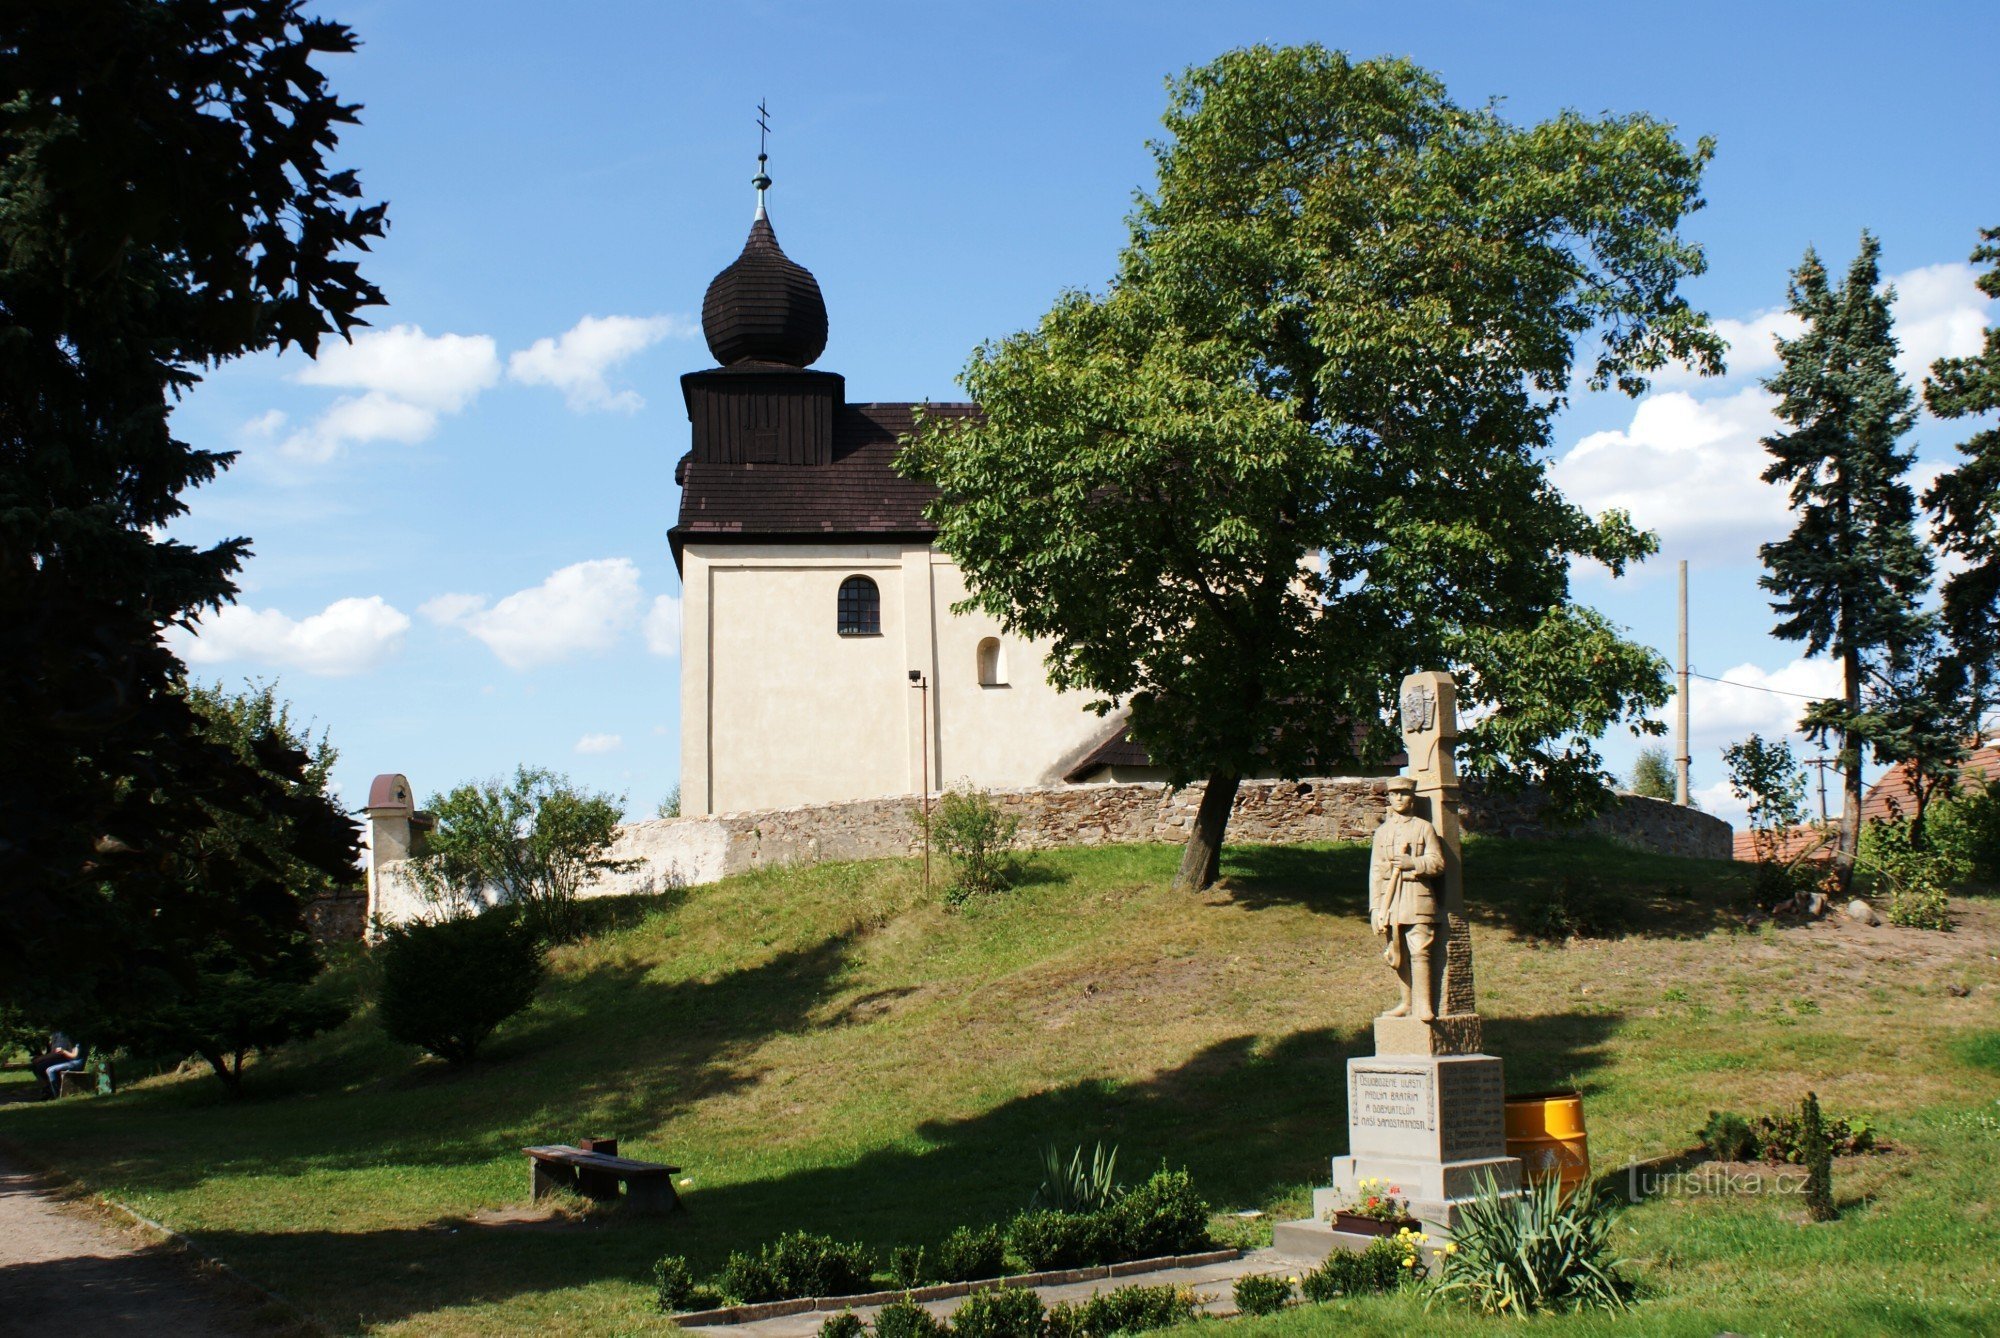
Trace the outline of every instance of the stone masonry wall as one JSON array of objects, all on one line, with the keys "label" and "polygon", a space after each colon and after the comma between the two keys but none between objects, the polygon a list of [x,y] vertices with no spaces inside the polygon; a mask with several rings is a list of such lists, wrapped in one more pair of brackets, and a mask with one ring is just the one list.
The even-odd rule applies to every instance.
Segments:
[{"label": "stone masonry wall", "polygon": [[[605,877],[584,895],[630,895],[710,882],[767,865],[906,856],[922,849],[910,795],[847,803],[639,822],[621,828],[611,856],[639,862],[631,872]],[[1144,842],[1185,843],[1200,799],[1200,786],[1172,790],[1156,782],[990,791],[991,798],[1021,820],[1017,844],[1027,849]],[[1467,785],[1460,812],[1465,831],[1527,840],[1572,833],[1601,835],[1657,853],[1713,859],[1731,858],[1730,825],[1710,815],[1646,797],[1621,796],[1606,812],[1577,828],[1553,829],[1540,818],[1540,797],[1532,791],[1503,796]],[[1245,781],[1236,796],[1227,838],[1232,845],[1354,841],[1369,839],[1387,807],[1381,778],[1320,778],[1301,781]],[[398,861],[382,865],[373,912],[392,923],[418,917],[425,910]]]}]

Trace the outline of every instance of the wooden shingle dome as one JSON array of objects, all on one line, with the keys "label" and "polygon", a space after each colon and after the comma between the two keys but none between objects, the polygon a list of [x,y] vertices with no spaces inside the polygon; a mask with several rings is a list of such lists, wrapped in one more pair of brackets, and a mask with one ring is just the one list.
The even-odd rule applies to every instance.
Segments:
[{"label": "wooden shingle dome", "polygon": [[828,333],[827,312],[817,281],[809,271],[789,259],[780,248],[761,206],[741,255],[709,284],[702,307],[703,332],[712,355],[724,368],[743,363],[774,363],[799,368],[810,366],[824,350]]}]

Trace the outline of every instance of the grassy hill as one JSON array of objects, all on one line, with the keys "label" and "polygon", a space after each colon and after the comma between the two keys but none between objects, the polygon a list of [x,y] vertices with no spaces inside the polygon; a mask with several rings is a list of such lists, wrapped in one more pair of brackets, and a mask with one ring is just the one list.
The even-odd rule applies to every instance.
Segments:
[{"label": "grassy hill", "polygon": [[[109,1101],[0,1106],[0,1139],[178,1229],[342,1333],[664,1332],[649,1312],[649,1266],[662,1252],[685,1253],[701,1268],[793,1226],[890,1247],[1011,1214],[1034,1188],[1040,1144],[1115,1141],[1128,1179],[1165,1160],[1188,1166],[1216,1207],[1296,1214],[1345,1142],[1344,1060],[1372,1049],[1369,1021],[1394,995],[1366,926],[1364,848],[1234,849],[1216,890],[1195,899],[1167,891],[1177,848],[1125,847],[1045,853],[1015,892],[953,914],[923,895],[908,860],[764,871],[664,900],[606,905],[594,936],[556,954],[553,978],[475,1066],[457,1072],[386,1042],[368,1017],[252,1068],[240,1103],[206,1075],[158,1077]],[[1744,932],[1727,908],[1743,894],[1739,867],[1643,856],[1603,842],[1470,842],[1467,863],[1481,1010],[1513,1091],[1573,1083],[1585,1092],[1593,1155],[1600,1168],[1685,1147],[1710,1108],[1773,1111],[1815,1088],[1832,1114],[1867,1116],[1897,1147],[1838,1176],[1844,1220],[1806,1229],[1795,1197],[1687,1198],[1646,1203],[1619,1228],[1646,1286],[1646,1332],[1992,1332],[2000,1322],[2000,1236],[1993,1167],[2000,1164],[2000,906],[1962,900],[1955,934],[1831,924]],[[614,1133],[629,1154],[683,1165],[689,1213],[653,1222],[601,1215],[547,1226],[480,1220],[528,1197],[522,1145]],[[1566,877],[1592,879],[1629,910],[1624,936],[1549,947],[1521,933],[1535,905]],[[1417,1321],[1407,1302],[1390,1297],[1304,1310],[1230,1331],[1402,1332]],[[367,963],[358,953],[341,967],[365,998]],[[1493,1328],[1432,1315],[1433,1329]]]}]

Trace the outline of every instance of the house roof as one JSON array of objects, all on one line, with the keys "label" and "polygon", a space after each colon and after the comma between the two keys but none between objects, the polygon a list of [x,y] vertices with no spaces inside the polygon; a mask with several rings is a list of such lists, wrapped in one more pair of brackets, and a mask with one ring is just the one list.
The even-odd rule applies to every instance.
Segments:
[{"label": "house roof", "polygon": [[841,405],[835,413],[831,461],[822,465],[704,462],[684,457],[677,472],[683,490],[679,522],[669,534],[677,561],[685,542],[804,542],[895,538],[928,541],[936,534],[923,511],[937,493],[930,485],[903,477],[892,468],[900,437],[913,430],[918,408],[933,417],[966,417],[978,411],[970,404],[861,403]]},{"label": "house roof", "polygon": [[[1914,814],[1915,804],[1907,766],[1899,765],[1885,774],[1864,796],[1861,814],[1864,825],[1871,821],[1892,821]],[[1960,773],[1968,780],[2000,780],[2000,741],[1973,749]],[[1810,850],[1821,838],[1820,828],[1808,824],[1787,833],[1777,855],[1781,860],[1790,861]],[[1755,861],[1757,857],[1753,831],[1739,830],[1733,834],[1733,855],[1736,860]],[[1812,859],[1832,859],[1833,845],[1829,841],[1811,854]]]}]

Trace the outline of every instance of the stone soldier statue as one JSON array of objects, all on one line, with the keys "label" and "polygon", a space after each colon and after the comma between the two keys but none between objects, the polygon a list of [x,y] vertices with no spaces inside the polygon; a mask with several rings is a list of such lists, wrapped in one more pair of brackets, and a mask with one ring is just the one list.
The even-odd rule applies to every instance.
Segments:
[{"label": "stone soldier statue", "polygon": [[1397,974],[1401,988],[1401,1003],[1383,1016],[1398,1017],[1413,1015],[1420,1021],[1431,1022],[1438,1012],[1432,954],[1445,918],[1440,886],[1446,866],[1444,843],[1435,826],[1413,812],[1415,781],[1402,775],[1387,782],[1388,813],[1374,837],[1370,869],[1370,909],[1372,930],[1386,939],[1383,958]]}]

